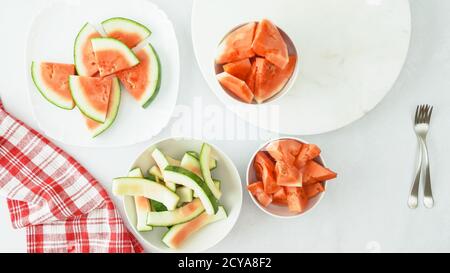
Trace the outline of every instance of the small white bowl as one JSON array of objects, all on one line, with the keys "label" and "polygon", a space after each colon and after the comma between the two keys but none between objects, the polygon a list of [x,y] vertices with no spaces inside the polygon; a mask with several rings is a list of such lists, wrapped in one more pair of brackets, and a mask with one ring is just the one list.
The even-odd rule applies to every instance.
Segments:
[{"label": "small white bowl", "polygon": [[[284,39],[288,47],[288,52],[289,56],[293,55],[297,56],[296,64],[291,76],[283,88],[276,94],[272,97],[261,103],[257,103],[254,101],[251,103],[247,103],[242,101],[234,95],[228,91],[219,84],[219,85],[227,95],[237,102],[241,105],[266,105],[270,103],[274,103],[285,95],[289,91],[296,81],[299,70],[299,55],[296,47],[293,41],[285,31],[277,26],[277,27]],[[223,65],[217,64],[213,59],[213,68],[216,75],[223,72]],[[251,22],[247,22],[239,25],[233,28],[227,33],[224,36],[220,42],[221,42],[232,32],[242,26]]]},{"label": "small white bowl", "polygon": [[[287,207],[271,204],[267,207],[262,206],[254,196],[247,190],[248,193],[253,201],[261,210],[270,215],[274,217],[281,218],[294,218],[302,216],[311,211],[315,208],[322,199],[326,191],[326,181],[322,183],[325,189],[325,190],[313,198],[309,200],[307,209],[303,212],[299,213],[290,212]],[[247,186],[253,182],[257,181],[255,171],[253,165],[254,160],[257,153],[261,151],[265,151],[267,146],[271,143],[278,140],[288,139],[297,141],[301,143],[308,144],[309,143],[301,139],[293,137],[282,137],[284,138],[273,139],[265,143],[257,149],[257,150],[252,156],[247,168],[247,175],[246,180]],[[314,160],[325,167],[325,162],[321,156],[318,156],[318,157]]]},{"label": "small white bowl", "polygon": [[[154,227],[152,231],[144,232],[137,231],[136,226],[136,212],[133,198],[129,196],[123,197],[123,204],[127,219],[137,235],[149,246],[153,249],[163,252],[202,252],[214,246],[224,239],[234,226],[239,216],[242,204],[242,186],[239,174],[235,166],[228,156],[217,147],[213,145],[209,144],[212,148],[212,155],[218,160],[217,168],[212,171],[214,178],[221,180],[222,196],[219,203],[224,206],[228,216],[227,218],[207,226],[203,228],[195,234],[190,237],[181,248],[175,250],[167,247],[161,240],[168,228],[162,227]],[[138,157],[134,163],[130,166],[130,170],[138,166],[144,172],[156,164],[151,155],[151,154],[156,147],[160,149],[166,154],[176,159],[181,159],[186,151],[197,151],[199,152],[204,141],[192,139],[180,138],[167,138],[153,144],[142,153]]]}]

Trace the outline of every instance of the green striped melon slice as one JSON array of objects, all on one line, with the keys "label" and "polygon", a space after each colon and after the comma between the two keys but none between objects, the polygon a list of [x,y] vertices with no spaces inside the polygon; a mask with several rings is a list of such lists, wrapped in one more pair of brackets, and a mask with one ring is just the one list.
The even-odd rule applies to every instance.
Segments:
[{"label": "green striped melon slice", "polygon": [[95,56],[96,61],[101,77],[104,77],[115,73],[132,67],[139,64],[139,60],[132,50],[119,40],[111,38],[95,38],[91,40],[92,46]]},{"label": "green striped melon slice", "polygon": [[195,200],[175,210],[170,211],[158,212],[149,212],[147,215],[147,225],[156,226],[171,226],[182,223],[187,222],[193,219],[199,215],[204,211],[204,207],[199,199],[195,199]]},{"label": "green striped melon slice", "polygon": [[165,205],[168,210],[176,209],[177,203],[178,205],[179,197],[175,193],[164,186],[154,181],[143,178],[122,177],[113,179],[113,185],[112,190],[114,195],[119,196],[142,196],[148,199],[155,200]]},{"label": "green striped melon slice", "polygon": [[108,110],[109,100],[112,84],[112,77],[102,78],[92,77],[70,76],[69,80],[69,84],[72,96],[77,106],[85,116],[93,120],[101,123],[105,122]]},{"label": "green striped melon slice", "polygon": [[86,117],[86,125],[92,136],[95,137],[99,135],[108,129],[114,122],[118,113],[121,97],[121,89],[119,81],[116,76],[112,80],[112,87],[108,107],[106,118],[104,123],[100,123],[96,121]]},{"label": "green striped melon slice", "polygon": [[106,33],[108,37],[116,39],[122,42],[130,48],[134,47],[147,38],[151,35],[151,31],[143,25],[133,20],[121,17],[113,17],[102,22],[101,24]]},{"label": "green striped melon slice", "polygon": [[42,62],[32,62],[31,69],[32,80],[37,88],[44,98],[48,100],[51,103],[61,108],[69,110],[74,108],[75,104],[70,91],[69,84],[69,76],[75,74],[75,67],[71,64],[65,64]]},{"label": "green striped melon slice", "polygon": [[169,247],[173,249],[177,249],[181,247],[191,236],[204,227],[215,222],[222,220],[227,218],[227,214],[224,207],[220,206],[216,214],[210,215],[205,212],[199,215],[199,216],[188,222],[176,225],[171,227],[167,233],[163,236],[162,241]]},{"label": "green striped melon slice", "polygon": [[[151,201],[148,199],[142,196],[134,196],[134,201],[136,209],[137,222],[136,226],[137,230],[143,232],[147,231],[151,231],[153,229],[151,225],[147,225],[146,220],[147,222],[147,215],[151,210]],[[128,173],[128,177],[131,177],[142,178],[143,176],[142,172],[140,168],[134,168]]]},{"label": "green striped melon slice", "polygon": [[135,53],[140,61],[140,63],[134,67],[120,72],[117,74],[121,82],[136,101],[144,108],[148,107],[158,94],[161,84],[161,64],[157,53],[150,43],[146,45]]},{"label": "green striped melon slice", "polygon": [[98,68],[92,46],[91,39],[101,37],[101,34],[97,31],[95,27],[88,23],[86,23],[82,28],[78,34],[75,40],[74,47],[74,61],[77,73],[80,76],[92,76],[98,72]]}]

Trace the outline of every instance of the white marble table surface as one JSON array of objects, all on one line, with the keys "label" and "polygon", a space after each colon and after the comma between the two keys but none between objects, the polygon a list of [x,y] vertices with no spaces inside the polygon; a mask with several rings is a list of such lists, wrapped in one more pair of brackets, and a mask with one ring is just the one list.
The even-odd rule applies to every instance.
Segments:
[{"label": "white marble table surface", "polygon": [[[219,244],[209,251],[220,252],[405,252],[421,251],[430,252],[450,252],[450,156],[446,155],[450,148],[448,143],[450,136],[450,1],[440,0],[412,0],[412,42],[406,65],[393,89],[377,107],[360,120],[340,130],[322,135],[304,137],[309,141],[319,144],[323,149],[328,165],[339,172],[339,179],[329,184],[325,198],[312,214],[292,220],[283,220],[271,218],[259,210],[245,193],[241,216],[231,233]],[[0,35],[3,39],[0,45],[0,89],[2,100],[9,111],[32,126],[36,126],[27,94],[28,90],[25,69],[25,49],[27,33],[32,17],[47,0],[8,0],[3,3],[0,12]],[[199,71],[193,54],[190,30],[191,0],[154,0],[173,21],[180,45],[181,65],[181,78],[179,104],[187,107],[200,103],[221,108],[225,108],[208,88]],[[420,103],[432,103],[435,107],[431,132],[429,136],[433,187],[436,205],[432,210],[425,209],[422,204],[417,210],[411,210],[405,205],[415,165],[416,140],[411,127],[411,118],[415,105]],[[153,141],[149,141],[129,147],[109,149],[87,149],[58,144],[83,164],[110,191],[111,178],[123,174],[136,156]],[[219,146],[234,160],[243,179],[248,160],[255,149],[262,143],[262,139],[253,139],[248,134],[233,140],[216,139],[205,131],[202,137]],[[11,226],[5,200],[0,201],[0,252],[26,252],[25,230],[14,230]],[[175,114],[169,126],[153,140],[169,136],[173,133],[182,116]],[[252,130],[251,126],[244,124],[245,130]],[[220,124],[225,130],[227,125]]]}]

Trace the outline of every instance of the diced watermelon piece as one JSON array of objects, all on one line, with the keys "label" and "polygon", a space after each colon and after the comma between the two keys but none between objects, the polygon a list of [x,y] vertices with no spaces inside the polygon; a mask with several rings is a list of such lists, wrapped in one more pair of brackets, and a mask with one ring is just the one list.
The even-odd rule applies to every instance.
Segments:
[{"label": "diced watermelon piece", "polygon": [[298,141],[290,139],[283,139],[281,140],[273,141],[265,148],[273,158],[277,161],[284,161],[286,164],[293,165],[297,157],[300,152],[303,144]]},{"label": "diced watermelon piece", "polygon": [[266,152],[261,151],[256,154],[254,162],[254,166],[256,173],[257,179],[262,180],[264,185],[264,189],[266,193],[271,194],[280,189],[276,182],[275,173],[275,164],[270,157]]},{"label": "diced watermelon piece", "polygon": [[295,165],[299,168],[300,168],[306,165],[307,161],[312,160],[319,156],[321,152],[320,148],[317,145],[313,144],[304,144],[299,154],[296,159]]},{"label": "diced watermelon piece", "polygon": [[307,198],[310,199],[316,196],[320,193],[324,191],[325,189],[322,183],[313,183],[315,184],[305,185],[304,188]]},{"label": "diced watermelon piece", "polygon": [[255,53],[260,56],[264,56],[267,60],[274,64],[281,69],[283,69],[289,64],[288,49],[286,43],[283,38],[277,27],[273,23],[266,19],[264,19],[258,23],[256,30],[255,37],[253,41],[252,48]]},{"label": "diced watermelon piece", "polygon": [[234,95],[239,99],[246,103],[251,103],[253,99],[253,94],[245,82],[238,78],[226,72],[223,72],[217,75],[218,82],[219,81],[223,88],[230,92]]},{"label": "diced watermelon piece", "polygon": [[273,64],[267,60],[263,58],[256,58],[255,62],[257,67],[256,69],[255,86],[253,91],[254,93],[255,99],[259,104],[271,98],[280,92],[285,86],[291,77],[294,71],[296,64],[297,60],[297,56],[289,56],[289,61],[285,68],[281,69]]},{"label": "diced watermelon piece", "polygon": [[305,192],[303,188],[295,187],[287,187],[285,188],[287,195],[287,199],[289,211],[294,212],[300,213],[306,210],[308,203],[308,199]]},{"label": "diced watermelon piece", "polygon": [[295,166],[287,164],[283,161],[277,161],[277,162],[275,166],[275,172],[277,179],[277,185],[281,186],[298,187],[302,187],[302,179],[303,181],[302,175],[298,169]]},{"label": "diced watermelon piece", "polygon": [[258,181],[260,182],[256,182],[249,185],[248,186],[247,188],[254,197],[255,195],[255,197],[262,206],[266,207],[272,203],[272,196],[268,194],[264,191],[264,187],[262,182]]},{"label": "diced watermelon piece", "polygon": [[247,77],[245,81],[247,85],[254,94],[255,86],[256,77],[257,69],[256,63],[255,59],[252,63],[250,72]]},{"label": "diced watermelon piece", "polygon": [[280,187],[277,192],[275,192],[272,196],[273,200],[273,204],[283,206],[287,206],[287,196],[284,188],[282,187]]},{"label": "diced watermelon piece", "polygon": [[248,58],[246,59],[226,64],[223,67],[224,71],[240,79],[246,81],[247,77],[251,70],[252,65],[249,59]]},{"label": "diced watermelon piece", "polygon": [[308,181],[308,184],[311,184],[310,180],[313,179],[317,181],[325,181],[336,178],[337,174],[329,169],[322,166],[318,163],[314,161],[311,160],[306,163],[302,170],[303,176],[305,181]]},{"label": "diced watermelon piece", "polygon": [[216,63],[223,64],[238,61],[244,59],[253,57],[255,54],[252,48],[252,45],[256,27],[256,22],[252,22],[240,27],[228,34],[219,46],[218,55],[216,59]]}]

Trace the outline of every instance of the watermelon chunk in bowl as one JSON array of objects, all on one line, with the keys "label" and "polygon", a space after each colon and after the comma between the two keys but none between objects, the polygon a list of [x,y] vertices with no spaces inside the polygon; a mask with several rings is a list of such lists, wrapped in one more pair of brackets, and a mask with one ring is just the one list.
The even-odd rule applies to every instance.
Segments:
[{"label": "watermelon chunk in bowl", "polygon": [[[293,42],[287,34],[268,19],[264,19],[258,22],[251,22],[245,23],[234,28],[223,38],[218,47],[217,54],[214,64],[215,73],[218,81],[226,93],[241,103],[250,104],[262,104],[276,101],[287,93],[295,81],[298,71],[298,55],[297,50]],[[239,80],[245,83],[233,84]],[[248,91],[252,92],[253,96],[248,95]],[[228,73],[226,78],[224,72]]]},{"label": "watermelon chunk in bowl", "polygon": [[[326,168],[324,159],[321,155],[317,153],[317,146],[309,143],[301,139],[292,137],[287,137],[278,139],[271,140],[263,144],[252,156],[247,168],[247,177],[246,179],[248,191],[255,204],[264,212],[274,217],[281,218],[293,218],[302,216],[316,208],[325,195],[327,181],[336,177],[336,173]],[[288,183],[291,172],[281,175],[285,180],[274,183],[272,177],[270,177],[270,189],[267,179],[262,170],[267,169],[279,179],[280,175],[276,169],[279,162],[282,162],[301,173],[299,182],[295,176],[290,182],[292,186],[283,183]],[[297,165],[297,162],[290,157],[293,153],[295,158],[308,158],[305,164]],[[260,191],[255,191],[258,185],[262,185],[264,190],[265,195]],[[268,202],[269,195],[272,200]],[[268,158],[272,158],[271,162]]]}]

